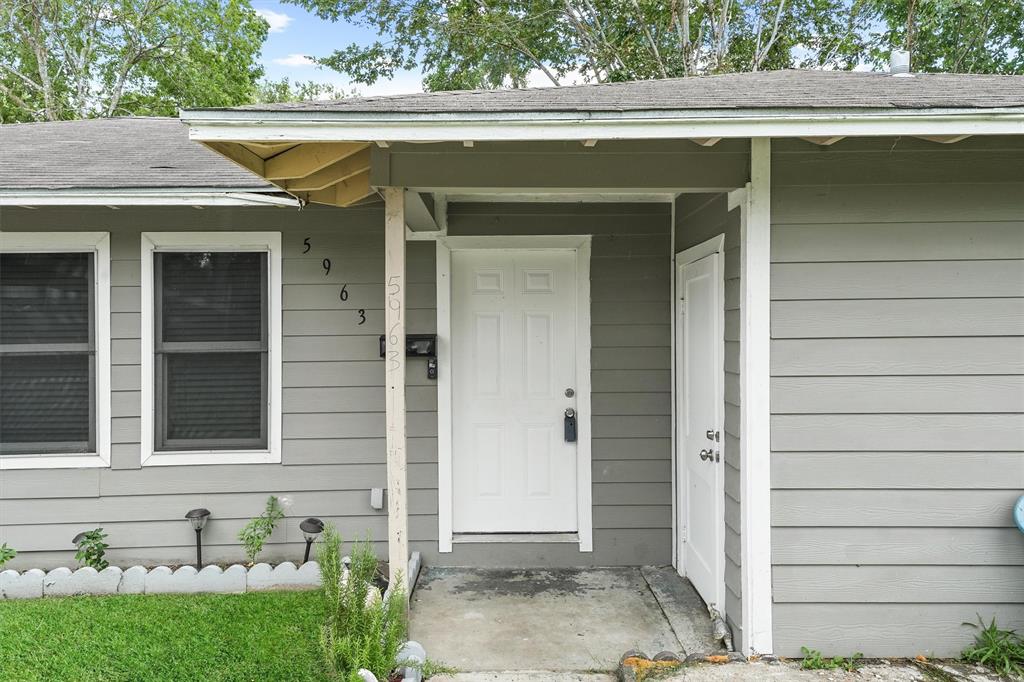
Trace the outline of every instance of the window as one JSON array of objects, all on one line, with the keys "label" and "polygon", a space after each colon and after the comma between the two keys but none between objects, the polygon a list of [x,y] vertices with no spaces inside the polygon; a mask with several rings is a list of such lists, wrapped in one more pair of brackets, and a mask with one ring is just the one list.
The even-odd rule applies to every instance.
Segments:
[{"label": "window", "polygon": [[144,377],[149,377],[143,394],[144,412],[144,440],[143,457],[146,464],[226,463],[278,461],[280,372],[275,370],[279,343],[272,336],[280,329],[279,268],[279,234],[228,233],[221,234],[155,233],[143,235],[144,321]]},{"label": "window", "polygon": [[0,243],[0,469],[104,466],[109,463],[109,241],[107,233],[6,233]]}]

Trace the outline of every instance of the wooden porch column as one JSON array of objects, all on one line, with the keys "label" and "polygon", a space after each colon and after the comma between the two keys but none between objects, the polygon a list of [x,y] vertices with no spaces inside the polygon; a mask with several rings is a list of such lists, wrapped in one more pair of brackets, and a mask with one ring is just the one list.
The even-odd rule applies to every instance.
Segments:
[{"label": "wooden porch column", "polygon": [[408,599],[408,582],[407,569],[409,557],[408,540],[406,424],[406,397],[405,384],[406,364],[405,341],[406,336],[405,251],[405,228],[404,189],[397,187],[385,187],[382,191],[385,202],[385,333],[386,338],[385,369],[386,431],[388,498],[388,533],[389,581],[394,585],[400,572],[406,582],[406,596]]}]

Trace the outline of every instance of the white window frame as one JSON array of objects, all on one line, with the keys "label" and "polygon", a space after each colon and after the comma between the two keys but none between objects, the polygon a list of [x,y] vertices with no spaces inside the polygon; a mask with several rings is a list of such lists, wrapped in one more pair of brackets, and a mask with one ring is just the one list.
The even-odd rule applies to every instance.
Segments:
[{"label": "white window frame", "polygon": [[[148,466],[281,463],[282,442],[282,257],[281,234],[277,232],[144,232],[141,236],[142,357],[141,366],[141,465]],[[264,252],[268,254],[268,386],[267,449],[155,451],[155,406],[154,253],[167,252],[205,251],[233,251]]]},{"label": "white window frame", "polygon": [[0,252],[69,253],[92,253],[94,257],[94,291],[95,397],[95,453],[82,453],[26,455],[9,455],[0,457],[0,471],[23,469],[94,468],[110,466],[111,436],[111,403],[110,382],[111,368],[110,309],[110,241],[108,232],[2,232],[0,236]]}]

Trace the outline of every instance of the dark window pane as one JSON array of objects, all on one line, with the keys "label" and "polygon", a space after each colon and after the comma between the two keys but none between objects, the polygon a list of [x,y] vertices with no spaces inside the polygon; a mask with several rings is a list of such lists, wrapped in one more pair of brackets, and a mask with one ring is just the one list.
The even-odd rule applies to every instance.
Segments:
[{"label": "dark window pane", "polygon": [[204,447],[204,441],[265,439],[263,428],[264,399],[262,391],[265,355],[261,353],[175,353],[166,355],[166,440],[171,441],[194,440],[197,448]]},{"label": "dark window pane", "polygon": [[0,344],[60,343],[90,343],[89,327],[92,253],[5,253],[0,255]]},{"label": "dark window pane", "polygon": [[93,450],[90,440],[90,407],[92,390],[90,384],[90,356],[86,354],[63,354],[59,355],[0,355],[0,439],[4,452],[88,452]]},{"label": "dark window pane", "polygon": [[261,341],[263,334],[263,278],[267,260],[265,253],[217,252],[191,252],[187,253],[158,253],[162,277],[160,289],[162,308],[163,342],[213,341]]}]

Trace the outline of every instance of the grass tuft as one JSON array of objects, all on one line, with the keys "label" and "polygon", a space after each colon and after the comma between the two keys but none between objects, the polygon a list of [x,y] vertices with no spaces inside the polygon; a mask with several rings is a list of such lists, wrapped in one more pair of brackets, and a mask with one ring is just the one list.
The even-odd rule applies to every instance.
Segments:
[{"label": "grass tuft", "polygon": [[975,642],[962,653],[963,660],[989,667],[999,674],[1008,677],[1015,676],[1024,677],[1024,639],[1013,630],[1000,629],[993,619],[987,627],[979,615],[978,624],[968,623],[963,624],[976,629]]},{"label": "grass tuft", "polygon": [[842,669],[850,672],[854,672],[860,664],[863,654],[859,652],[853,654],[848,658],[842,656],[826,657],[822,656],[821,652],[807,647],[800,647],[804,657],[801,663],[801,668],[809,670],[831,670]]}]

